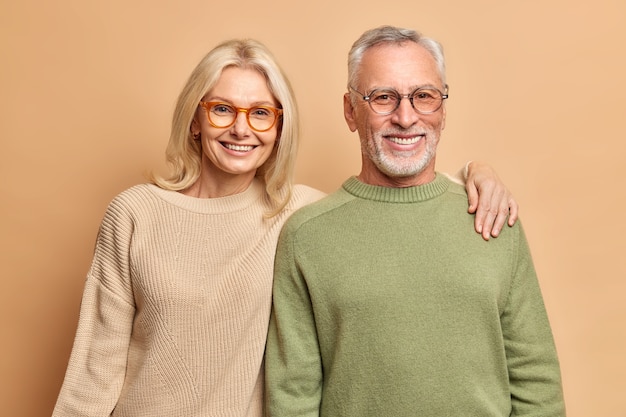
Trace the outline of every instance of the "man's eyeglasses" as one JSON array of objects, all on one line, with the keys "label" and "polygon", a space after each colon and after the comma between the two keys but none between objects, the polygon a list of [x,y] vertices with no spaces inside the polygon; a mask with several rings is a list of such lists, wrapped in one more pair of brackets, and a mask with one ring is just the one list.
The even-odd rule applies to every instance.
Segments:
[{"label": "man's eyeglasses", "polygon": [[258,132],[264,132],[269,130],[276,124],[277,120],[281,117],[283,110],[268,106],[256,106],[249,108],[243,108],[222,102],[208,102],[200,101],[199,105],[206,109],[207,117],[209,122],[213,127],[220,128],[227,128],[233,126],[240,111],[245,113],[247,122],[251,129]]},{"label": "man's eyeglasses", "polygon": [[352,87],[348,87],[353,91],[361,96],[362,99],[367,102],[372,110],[379,115],[387,115],[393,113],[400,105],[402,99],[407,98],[410,102],[413,109],[422,114],[428,114],[436,112],[442,105],[444,100],[448,98],[449,96],[434,88],[426,87],[417,88],[411,93],[404,95],[393,89],[375,89],[366,95]]}]

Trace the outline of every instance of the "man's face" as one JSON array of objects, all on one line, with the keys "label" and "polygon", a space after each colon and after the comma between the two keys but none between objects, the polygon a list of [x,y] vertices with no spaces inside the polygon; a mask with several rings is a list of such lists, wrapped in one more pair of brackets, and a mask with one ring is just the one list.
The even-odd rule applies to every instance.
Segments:
[{"label": "man's face", "polygon": [[[356,96],[356,105],[352,105],[350,94],[344,95],[344,115],[351,131],[358,131],[361,143],[362,155],[362,169],[359,179],[369,184],[386,186],[403,187],[423,184],[432,181],[435,175],[435,154],[441,131],[445,125],[445,104],[431,114],[420,114],[412,106],[408,99],[402,99],[398,108],[389,115],[377,115],[357,93],[351,92]],[[406,95],[421,87],[435,88],[441,92],[445,91],[435,61],[427,50],[413,42],[406,42],[400,45],[384,44],[372,48],[365,52],[360,68],[358,86],[351,86],[368,96],[374,89],[394,89],[402,95]]]}]

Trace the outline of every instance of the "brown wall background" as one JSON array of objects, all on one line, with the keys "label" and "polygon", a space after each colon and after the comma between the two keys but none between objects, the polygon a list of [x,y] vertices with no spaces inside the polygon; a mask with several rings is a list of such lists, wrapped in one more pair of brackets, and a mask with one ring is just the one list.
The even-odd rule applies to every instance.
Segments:
[{"label": "brown wall background", "polygon": [[346,55],[351,44],[363,30],[386,23],[412,27],[440,40],[446,49],[450,90],[447,126],[439,150],[438,169],[454,172],[468,159],[489,160],[516,195],[535,259],[562,364],[569,417],[626,416],[625,384],[626,370],[626,284],[624,192],[626,64],[626,4],[620,0],[572,1],[453,0],[445,2],[395,1],[234,1],[60,0],[53,2],[0,0],[0,258],[0,357],[2,414],[8,416],[50,416],[64,373],[73,340],[82,289],[100,219],[109,200],[126,187],[143,181],[146,170],[162,167],[174,101],[184,81],[201,56],[221,40],[233,37],[255,37],[270,46],[293,82],[302,112],[304,140],[298,162],[298,181],[332,192],[347,176],[359,172],[358,138],[350,133],[342,118],[342,99],[346,77]]}]

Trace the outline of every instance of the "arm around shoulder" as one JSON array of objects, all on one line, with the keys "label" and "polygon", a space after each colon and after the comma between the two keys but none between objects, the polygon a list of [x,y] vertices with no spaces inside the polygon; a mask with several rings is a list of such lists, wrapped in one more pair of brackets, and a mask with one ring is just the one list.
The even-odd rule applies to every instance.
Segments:
[{"label": "arm around shoulder", "polygon": [[490,165],[475,161],[469,161],[462,170],[469,203],[468,212],[475,213],[475,230],[482,235],[483,239],[487,240],[491,237],[497,237],[506,223],[509,226],[513,226],[518,218],[519,207],[511,192],[507,188]]}]

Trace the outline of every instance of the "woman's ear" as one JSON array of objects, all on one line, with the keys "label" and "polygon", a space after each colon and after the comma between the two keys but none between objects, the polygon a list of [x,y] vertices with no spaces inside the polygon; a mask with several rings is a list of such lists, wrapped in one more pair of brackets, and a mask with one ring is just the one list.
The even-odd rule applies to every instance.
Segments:
[{"label": "woman's ear", "polygon": [[200,125],[196,119],[195,116],[193,120],[190,127],[190,131],[192,135],[195,140],[199,140],[201,135],[200,136],[201,128],[200,130]]}]

